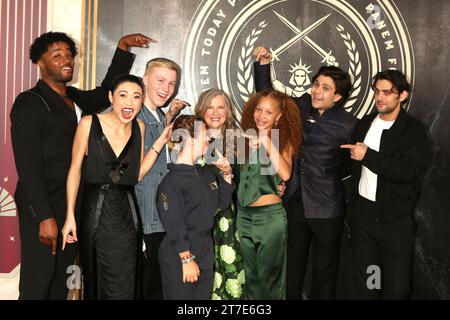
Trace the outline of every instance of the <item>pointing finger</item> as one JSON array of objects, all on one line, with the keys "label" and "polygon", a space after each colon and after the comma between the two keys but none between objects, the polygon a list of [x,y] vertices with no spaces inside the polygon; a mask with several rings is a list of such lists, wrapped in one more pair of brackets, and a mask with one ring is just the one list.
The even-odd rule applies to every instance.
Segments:
[{"label": "pointing finger", "polygon": [[183,100],[179,99],[174,99],[173,102],[176,106],[184,107],[185,106],[191,106],[190,103],[187,102]]},{"label": "pointing finger", "polygon": [[259,61],[261,56],[262,51],[262,47],[257,48],[259,49],[256,57],[256,60]]},{"label": "pointing finger", "polygon": [[62,245],[62,250],[63,252],[66,244],[67,235],[64,233],[63,234]]},{"label": "pointing finger", "polygon": [[254,139],[255,137],[255,136],[243,133],[241,135],[246,138],[250,139]]},{"label": "pointing finger", "polygon": [[56,238],[51,241],[51,245],[52,255],[56,255],[57,243],[57,238]]}]

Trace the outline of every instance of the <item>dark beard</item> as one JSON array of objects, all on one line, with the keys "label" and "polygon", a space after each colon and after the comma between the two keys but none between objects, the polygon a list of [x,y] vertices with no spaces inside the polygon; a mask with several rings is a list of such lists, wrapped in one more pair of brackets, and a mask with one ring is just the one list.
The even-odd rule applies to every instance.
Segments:
[{"label": "dark beard", "polygon": [[66,84],[67,83],[71,81],[72,81],[73,77],[73,71],[72,69],[72,74],[69,76],[64,77],[63,75],[57,72],[53,72],[52,70],[48,70],[48,75],[54,79],[54,81]]},{"label": "dark beard", "polygon": [[64,77],[61,75],[57,76],[59,77],[55,77],[55,80],[59,81],[57,82],[65,83],[65,84],[71,81],[72,81],[73,77],[73,75],[65,77]]}]

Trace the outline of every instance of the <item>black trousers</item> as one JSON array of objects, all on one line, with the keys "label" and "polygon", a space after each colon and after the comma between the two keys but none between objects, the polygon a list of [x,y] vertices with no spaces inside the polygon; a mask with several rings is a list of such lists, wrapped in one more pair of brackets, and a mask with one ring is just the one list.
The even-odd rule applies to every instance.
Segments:
[{"label": "black trousers", "polygon": [[286,296],[288,300],[302,299],[303,289],[309,254],[310,243],[312,243],[313,250],[312,255],[312,283],[310,299],[336,299],[336,293],[337,275],[339,264],[339,258],[342,228],[343,228],[343,218],[315,219],[305,218],[304,210],[301,195],[298,189],[287,203],[286,207],[288,222],[287,270],[287,292]]},{"label": "black trousers", "polygon": [[74,264],[77,249],[77,243],[67,245],[64,251],[61,250],[61,230],[63,226],[65,216],[57,219],[58,228],[59,234],[57,251],[56,255],[51,255],[51,248],[41,243],[39,239],[39,224],[31,219],[18,200],[19,222],[21,245],[21,265],[20,269],[19,300],[66,300],[68,294],[69,286],[77,282],[71,281],[71,277],[78,276],[73,274],[74,268],[68,268]]},{"label": "black trousers", "polygon": [[161,242],[166,232],[157,232],[159,233],[145,234],[143,236],[146,248],[145,255],[142,265],[142,298],[145,300],[163,300],[161,273],[159,261],[159,250]]},{"label": "black trousers", "polygon": [[[414,241],[414,222],[412,214],[403,215],[383,223],[379,222],[380,207],[377,203],[358,196],[353,207],[350,222],[352,245],[357,273],[358,299],[407,299],[410,292],[411,273]],[[380,278],[381,289],[374,288],[375,280],[371,276],[376,275],[370,266],[376,266],[381,270]]]}]

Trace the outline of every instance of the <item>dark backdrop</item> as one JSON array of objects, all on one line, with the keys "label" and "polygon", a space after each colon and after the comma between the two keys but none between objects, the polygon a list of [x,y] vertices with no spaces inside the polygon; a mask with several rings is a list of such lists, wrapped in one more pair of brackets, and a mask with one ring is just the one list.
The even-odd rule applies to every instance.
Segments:
[{"label": "dark backdrop", "polygon": [[[341,68],[350,70],[360,89],[348,111],[360,116],[371,111],[373,103],[368,81],[373,74],[388,67],[398,68],[407,74],[413,85],[413,95],[407,111],[421,119],[429,129],[434,145],[434,155],[423,185],[423,191],[416,210],[417,236],[415,255],[412,299],[450,299],[450,220],[448,200],[450,196],[449,181],[449,103],[450,71],[448,66],[450,47],[449,33],[450,1],[444,0],[397,0],[393,1],[383,0],[372,2],[378,7],[371,7],[371,1],[355,0],[342,1],[310,0],[247,1],[177,0],[168,1],[144,0],[99,0],[96,73],[98,78],[104,75],[117,40],[124,34],[140,32],[159,40],[148,49],[136,49],[137,58],[132,72],[142,76],[146,60],[162,55],[179,62],[183,69],[183,76],[178,96],[193,103],[200,92],[208,87],[217,86],[227,89],[233,97],[238,113],[253,84],[248,69],[251,64],[248,53],[252,46],[261,44],[275,49],[294,36],[295,32],[273,12],[278,13],[299,30],[303,30],[328,14],[332,14],[307,36],[316,44],[316,50],[304,40],[295,43],[286,50],[274,64],[279,80],[288,87],[290,71],[300,65],[299,58],[314,72],[322,62],[323,58],[317,51],[318,46],[327,54],[331,49]],[[352,298],[354,291],[348,233],[343,236],[343,243],[338,296],[342,298]]]}]

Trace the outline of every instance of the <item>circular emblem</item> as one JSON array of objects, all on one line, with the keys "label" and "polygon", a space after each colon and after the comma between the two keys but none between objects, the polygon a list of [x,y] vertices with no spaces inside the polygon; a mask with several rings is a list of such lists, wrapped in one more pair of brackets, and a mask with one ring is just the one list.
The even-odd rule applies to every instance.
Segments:
[{"label": "circular emblem", "polygon": [[405,74],[414,89],[414,58],[410,36],[401,14],[392,0],[380,0],[374,3],[358,2],[350,4],[343,0],[259,0],[249,1],[227,0],[204,0],[198,7],[190,23],[185,42],[182,62],[186,89],[190,100],[195,101],[201,92],[212,87],[219,87],[229,94],[235,103],[237,116],[239,121],[243,105],[254,90],[253,61],[252,53],[255,47],[263,46],[271,50],[273,58],[271,70],[273,87],[292,96],[297,97],[310,90],[312,76],[323,65],[335,65],[348,72],[353,80],[353,89],[345,107],[346,111],[351,112],[360,118],[371,112],[374,106],[371,78],[379,71],[387,69],[398,69]]}]

